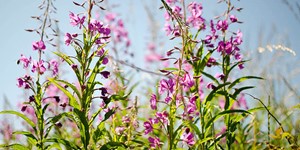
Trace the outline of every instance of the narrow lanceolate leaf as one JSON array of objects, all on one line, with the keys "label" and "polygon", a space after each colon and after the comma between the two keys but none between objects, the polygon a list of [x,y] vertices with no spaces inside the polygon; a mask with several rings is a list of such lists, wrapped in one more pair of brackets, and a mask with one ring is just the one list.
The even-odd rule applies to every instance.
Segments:
[{"label": "narrow lanceolate leaf", "polygon": [[50,142],[53,143],[51,142],[58,143],[59,143],[65,146],[67,147],[65,148],[80,150],[78,149],[82,149],[79,147],[74,143],[64,139],[56,138],[49,138],[51,139],[46,139],[46,142]]},{"label": "narrow lanceolate leaf", "polygon": [[[72,66],[74,64],[74,60],[73,62],[72,59],[70,57],[63,53],[59,52],[53,52],[53,53],[61,58],[66,62],[67,62],[69,66]],[[77,69],[74,70],[76,75],[79,81],[81,79],[80,76],[79,70]]]},{"label": "narrow lanceolate leaf", "polygon": [[201,62],[199,66],[200,70],[200,71],[204,71],[203,70],[205,67],[209,59],[214,51],[213,49],[212,51],[208,51],[208,52],[204,57]]},{"label": "narrow lanceolate leaf", "polygon": [[75,107],[73,108],[81,109],[79,104],[78,103],[76,99],[71,93],[58,83],[58,81],[52,78],[48,78],[48,80],[58,88],[69,98],[69,102],[70,106]]},{"label": "narrow lanceolate leaf", "polygon": [[16,131],[12,133],[14,134],[18,134],[23,135],[34,140],[35,141],[37,141],[37,139],[31,132],[25,131]]},{"label": "narrow lanceolate leaf", "polygon": [[244,86],[246,87],[242,87],[235,90],[235,92],[230,96],[235,100],[238,95],[243,91],[245,90],[254,88],[254,86]]},{"label": "narrow lanceolate leaf", "polygon": [[56,80],[56,81],[64,84],[71,88],[75,93],[78,98],[81,99],[81,95],[79,91],[78,92],[78,88],[74,85],[66,81],[62,80]]},{"label": "narrow lanceolate leaf", "polygon": [[203,71],[200,72],[205,76],[209,78],[213,81],[218,85],[219,85],[219,83],[217,79],[213,76],[208,73],[207,73]]},{"label": "narrow lanceolate leaf", "polygon": [[8,148],[16,150],[28,150],[30,149],[25,146],[20,144],[9,144],[11,145],[2,144],[1,146],[0,144],[0,148]]},{"label": "narrow lanceolate leaf", "polygon": [[127,147],[124,143],[118,142],[109,142],[105,144],[99,149],[102,150],[114,149],[119,148],[127,148]]},{"label": "narrow lanceolate leaf", "polygon": [[36,127],[35,123],[28,118],[28,117],[23,114],[19,112],[13,111],[8,111],[10,110],[6,111],[1,111],[0,114],[11,114],[16,115],[20,117],[25,121],[36,131]]},{"label": "narrow lanceolate leaf", "polygon": [[221,84],[211,91],[210,94],[206,97],[205,102],[206,103],[212,100],[215,95],[215,94],[219,94],[216,92],[223,87],[231,83],[228,82],[227,83]]},{"label": "narrow lanceolate leaf", "polygon": [[237,84],[249,79],[262,79],[264,78],[253,76],[246,76],[239,78],[234,81],[229,85],[228,89],[231,89],[233,87]]},{"label": "narrow lanceolate leaf", "polygon": [[206,125],[206,128],[210,127],[214,121],[223,116],[227,114],[236,113],[244,113],[251,114],[251,113],[245,110],[237,109],[233,110],[226,110],[219,113],[208,121]]}]

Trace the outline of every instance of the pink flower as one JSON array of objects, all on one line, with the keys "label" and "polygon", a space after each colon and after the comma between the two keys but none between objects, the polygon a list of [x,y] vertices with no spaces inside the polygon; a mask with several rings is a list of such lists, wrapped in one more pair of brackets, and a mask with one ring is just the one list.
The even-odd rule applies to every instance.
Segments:
[{"label": "pink flower", "polygon": [[158,137],[154,137],[153,139],[153,137],[149,137],[148,140],[150,142],[150,146],[151,148],[155,148],[160,147],[161,143],[160,144],[160,139]]},{"label": "pink flower", "polygon": [[227,20],[222,20],[224,21],[220,20],[218,21],[216,26],[217,30],[220,30],[224,32],[228,29],[228,25]]},{"label": "pink flower", "polygon": [[46,47],[43,41],[36,41],[38,42],[33,42],[32,45],[33,50],[39,50],[39,51],[47,49],[46,48]]},{"label": "pink flower", "polygon": [[29,68],[28,67],[31,62],[31,57],[28,58],[30,59],[26,58],[22,53],[21,55],[21,59],[20,57],[19,62],[23,63],[23,67],[25,68]]},{"label": "pink flower", "polygon": [[169,93],[173,93],[175,84],[175,81],[174,80],[170,78],[169,80],[163,79],[160,81],[159,86],[159,94],[162,94],[166,91],[168,91],[168,96],[169,94]]},{"label": "pink flower", "polygon": [[33,73],[37,70],[39,74],[43,75],[42,74],[46,71],[46,69],[44,65],[44,61],[42,60],[38,61],[40,62],[35,61],[33,62],[33,66],[31,70]]},{"label": "pink flower", "polygon": [[58,75],[58,67],[59,65],[57,61],[53,59],[49,62],[50,64],[51,69],[52,67],[52,75],[54,76]]},{"label": "pink flower", "polygon": [[155,94],[152,94],[151,96],[150,103],[151,109],[156,110],[157,108],[156,104],[157,102],[157,98]]},{"label": "pink flower", "polygon": [[123,133],[125,129],[125,127],[116,127],[115,131],[117,135],[119,135],[123,134]]},{"label": "pink flower", "polygon": [[182,140],[188,144],[189,146],[193,146],[195,143],[194,136],[192,132],[191,132],[189,128],[186,128],[186,129],[182,136]]},{"label": "pink flower", "polygon": [[237,22],[237,18],[233,15],[230,15],[230,19],[232,23]]},{"label": "pink flower", "polygon": [[71,35],[70,33],[66,33],[64,38],[65,42],[65,44],[68,46],[74,41],[72,40],[78,36],[77,34],[73,34]]},{"label": "pink flower", "polygon": [[149,117],[149,121],[145,121],[143,126],[145,127],[145,132],[144,130],[145,135],[153,131],[153,124],[157,123],[157,120],[150,118]]},{"label": "pink flower", "polygon": [[187,73],[181,78],[180,77],[181,83],[180,81],[181,85],[182,85],[187,88],[191,88],[194,84],[194,82],[190,75]]},{"label": "pink flower", "polygon": [[84,21],[86,17],[84,16],[80,18],[79,15],[75,15],[74,13],[70,12],[69,16],[70,18],[70,24],[74,26],[78,26],[79,25],[80,30],[83,25],[84,23]]},{"label": "pink flower", "polygon": [[164,31],[165,29],[167,37],[169,34],[170,36],[170,34],[173,30],[170,24],[168,23],[167,22],[164,26]]},{"label": "pink flower", "polygon": [[165,111],[161,112],[157,112],[156,115],[157,119],[162,123],[164,124],[168,124],[168,113]]}]

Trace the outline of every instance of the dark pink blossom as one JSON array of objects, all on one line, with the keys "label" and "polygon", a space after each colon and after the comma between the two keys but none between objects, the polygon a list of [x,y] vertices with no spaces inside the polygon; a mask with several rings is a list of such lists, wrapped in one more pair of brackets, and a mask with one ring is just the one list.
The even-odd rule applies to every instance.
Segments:
[{"label": "dark pink blossom", "polygon": [[184,76],[180,78],[181,83],[180,81],[181,85],[182,85],[187,88],[192,88],[190,87],[194,86],[195,82],[194,84],[194,81],[188,73],[187,73],[185,74],[184,75]]},{"label": "dark pink blossom", "polygon": [[36,41],[38,42],[33,42],[32,45],[33,50],[37,50],[41,51],[46,49],[46,47],[43,41]]},{"label": "dark pink blossom", "polygon": [[157,98],[155,94],[152,94],[150,99],[150,103],[151,109],[156,110],[157,108]]},{"label": "dark pink blossom", "polygon": [[230,15],[230,19],[232,23],[237,22],[237,18],[233,15]]},{"label": "dark pink blossom", "polygon": [[193,146],[195,143],[194,135],[193,134],[190,130],[191,129],[187,128],[186,129],[182,136],[182,140],[190,146]]},{"label": "dark pink blossom", "polygon": [[66,33],[64,38],[65,42],[65,44],[68,46],[74,41],[74,37],[75,38],[79,35],[77,34],[73,34],[71,35],[70,33]]},{"label": "dark pink blossom", "polygon": [[220,20],[218,21],[216,26],[217,30],[220,30],[224,32],[228,29],[228,25],[227,20],[222,20],[224,21]]},{"label": "dark pink blossom", "polygon": [[210,67],[217,64],[216,59],[212,57],[210,57],[207,62],[206,66],[209,67]]},{"label": "dark pink blossom", "polygon": [[20,57],[19,62],[23,63],[23,67],[25,68],[29,68],[28,67],[31,62],[31,57],[28,58],[26,57],[22,54],[21,55],[21,59]]},{"label": "dark pink blossom", "polygon": [[59,65],[57,61],[54,59],[53,59],[49,62],[52,69],[52,75],[54,76],[58,75],[58,69]]},{"label": "dark pink blossom", "polygon": [[80,30],[83,25],[86,17],[84,16],[80,18],[79,15],[75,15],[74,13],[70,12],[69,16],[70,18],[70,24],[74,26],[78,26],[79,25]]},{"label": "dark pink blossom", "polygon": [[187,23],[192,24],[192,26],[199,30],[200,29],[205,29],[205,19],[201,17],[202,13],[202,10],[203,8],[201,3],[191,2],[188,6],[188,10],[191,14],[192,15],[187,18]]},{"label": "dark pink blossom", "polygon": [[206,87],[206,88],[211,89],[215,89],[216,88],[214,84],[211,82],[207,84]]},{"label": "dark pink blossom", "polygon": [[37,72],[42,75],[46,70],[45,66],[44,65],[44,61],[42,60],[38,61],[33,61],[33,65],[31,70],[34,74],[35,71],[39,71]]},{"label": "dark pink blossom", "polygon": [[148,140],[150,143],[150,147],[152,148],[156,148],[160,147],[161,143],[160,144],[160,139],[158,137],[154,137],[153,139],[153,137],[149,137]]},{"label": "dark pink blossom", "polygon": [[168,115],[167,111],[162,111],[164,112],[157,112],[156,115],[157,119],[162,123],[164,124],[168,124]]},{"label": "dark pink blossom", "polygon": [[163,79],[160,81],[159,86],[159,94],[162,94],[166,91],[168,91],[168,95],[169,93],[173,93],[174,89],[175,82],[173,78],[172,80],[171,77],[169,80]]},{"label": "dark pink blossom", "polygon": [[149,117],[149,121],[145,121],[143,126],[145,127],[145,132],[144,130],[145,135],[146,135],[151,132],[153,131],[153,124],[157,123],[154,119],[150,118]]},{"label": "dark pink blossom", "polygon": [[110,72],[108,71],[103,71],[99,73],[105,78],[108,78],[110,74]]}]

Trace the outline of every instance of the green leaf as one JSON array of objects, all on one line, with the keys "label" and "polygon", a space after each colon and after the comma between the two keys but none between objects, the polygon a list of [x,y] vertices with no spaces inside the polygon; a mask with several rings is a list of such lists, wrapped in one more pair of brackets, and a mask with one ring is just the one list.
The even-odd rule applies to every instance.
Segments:
[{"label": "green leaf", "polygon": [[249,89],[254,88],[254,86],[244,86],[246,87],[242,87],[235,90],[235,91],[231,96],[235,101],[237,97],[242,91]]},{"label": "green leaf", "polygon": [[253,76],[245,76],[237,79],[229,85],[228,89],[230,89],[236,85],[237,84],[249,79],[262,79],[264,78]]},{"label": "green leaf", "polygon": [[119,147],[127,148],[127,147],[124,143],[118,142],[109,142],[105,144],[99,149],[102,150],[106,150],[115,149]]},{"label": "green leaf", "polygon": [[50,142],[53,143],[51,142],[58,143],[59,143],[67,147],[67,148],[76,149],[77,150],[82,149],[74,143],[64,139],[58,138],[49,138],[51,139],[46,139],[46,142]]},{"label": "green leaf", "polygon": [[203,71],[210,57],[214,51],[215,50],[210,50],[212,51],[208,51],[208,52],[202,60],[199,66],[200,70],[198,71]]},{"label": "green leaf", "polygon": [[219,83],[217,79],[211,75],[203,71],[200,72],[205,76],[209,78],[213,81],[218,85],[219,85]]},{"label": "green leaf", "polygon": [[58,81],[52,78],[48,78],[48,80],[58,88],[69,98],[69,102],[70,106],[75,107],[73,108],[81,109],[81,107],[78,103],[76,99],[71,93],[58,83]]},{"label": "green leaf", "polygon": [[206,128],[210,127],[211,125],[214,121],[222,116],[227,115],[225,114],[238,113],[244,113],[251,114],[251,113],[245,110],[235,109],[233,110],[226,110],[219,113],[208,121],[206,125]]},{"label": "green leaf", "polygon": [[28,118],[28,117],[21,113],[15,111],[11,111],[7,110],[5,111],[1,111],[0,114],[11,114],[16,115],[20,117],[30,125],[34,130],[36,133],[36,127],[35,123]]},{"label": "green leaf", "polygon": [[0,148],[11,148],[15,150],[28,150],[30,149],[25,146],[20,144],[9,144],[11,145],[2,144],[1,146],[0,144]]},{"label": "green leaf", "polygon": [[64,84],[71,88],[76,94],[76,96],[79,98],[77,99],[81,99],[81,96],[80,92],[79,92],[77,87],[70,83],[66,81],[62,80],[54,80],[56,81]]},{"label": "green leaf", "polygon": [[209,95],[207,96],[205,100],[205,104],[210,101],[211,101],[215,94],[219,94],[216,92],[223,87],[231,83],[228,82],[227,83],[221,84],[211,91]]},{"label": "green leaf", "polygon": [[238,65],[246,62],[250,60],[243,60],[245,61],[240,61],[235,63],[235,64],[230,67],[231,68],[227,70],[227,74],[229,75],[229,74],[233,69],[234,68]]},{"label": "green leaf", "polygon": [[[70,67],[74,64],[74,60],[73,62],[72,59],[70,57],[63,53],[59,52],[53,52],[53,53],[61,58],[66,62],[68,63]],[[80,76],[79,70],[77,69],[74,70],[74,71],[76,75],[78,80],[80,81],[81,77]]]},{"label": "green leaf", "polygon": [[12,133],[15,134],[20,134],[32,139],[35,141],[37,141],[37,139],[31,132],[25,131],[16,131]]}]

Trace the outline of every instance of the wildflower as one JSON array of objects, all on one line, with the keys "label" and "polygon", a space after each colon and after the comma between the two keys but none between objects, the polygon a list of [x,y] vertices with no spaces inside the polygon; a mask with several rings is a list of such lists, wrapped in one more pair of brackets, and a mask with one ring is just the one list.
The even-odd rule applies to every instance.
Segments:
[{"label": "wildflower", "polygon": [[31,70],[33,73],[37,70],[39,74],[43,75],[42,74],[46,71],[46,69],[44,65],[44,61],[42,60],[38,61],[39,62],[35,61],[33,62],[33,66]]},{"label": "wildflower", "polygon": [[179,16],[177,17],[182,17],[181,11],[181,7],[177,6],[174,6],[172,9],[174,15]]},{"label": "wildflower", "polygon": [[34,102],[35,100],[35,99],[34,95],[30,95],[32,96],[29,96],[29,102]]},{"label": "wildflower", "polygon": [[216,65],[216,59],[212,57],[210,57],[207,62],[206,66],[209,67],[213,66],[211,65]]},{"label": "wildflower", "polygon": [[125,127],[116,127],[115,130],[116,134],[119,135],[123,134],[123,133],[125,129]]},{"label": "wildflower", "polygon": [[228,26],[227,20],[222,20],[224,21],[220,20],[218,21],[216,26],[217,30],[220,30],[224,32],[227,30]]},{"label": "wildflower", "polygon": [[164,28],[164,29],[166,32],[167,37],[169,34],[170,36],[170,34],[173,30],[170,24],[169,23],[165,23]]},{"label": "wildflower", "polygon": [[38,42],[33,42],[32,45],[33,50],[39,50],[39,51],[47,49],[46,48],[46,47],[43,41],[36,41]]},{"label": "wildflower", "polygon": [[70,33],[66,33],[64,38],[66,46],[67,45],[68,46],[73,42],[74,38],[75,38],[79,35],[77,34],[73,34],[71,35]]},{"label": "wildflower", "polygon": [[160,144],[160,139],[158,137],[154,137],[153,139],[153,137],[149,137],[148,140],[150,142],[150,146],[151,148],[155,148],[160,147],[161,143]]},{"label": "wildflower", "polygon": [[156,115],[157,119],[162,123],[164,124],[168,124],[168,113],[165,111],[161,112],[157,112]]},{"label": "wildflower", "polygon": [[108,78],[110,74],[111,73],[107,71],[103,71],[99,73],[105,78]]},{"label": "wildflower", "polygon": [[130,119],[131,120],[129,116],[127,115],[122,117],[122,121],[125,125],[126,124],[130,123]]},{"label": "wildflower", "polygon": [[182,140],[188,144],[189,146],[193,146],[195,143],[194,136],[192,132],[191,132],[189,128],[186,128],[185,131],[182,136]]},{"label": "wildflower", "polygon": [[80,18],[79,15],[75,15],[74,13],[70,12],[69,16],[70,18],[70,24],[74,26],[80,25],[79,26],[80,30],[83,25],[84,23],[84,21],[86,17],[84,16]]},{"label": "wildflower", "polygon": [[18,80],[17,85],[19,88],[23,86],[25,82],[22,78],[18,78],[17,80],[17,82]]},{"label": "wildflower", "polygon": [[201,17],[202,13],[203,6],[202,8],[202,6],[199,2],[199,4],[195,2],[191,2],[188,6],[188,9],[191,14],[192,15],[187,18],[187,23],[193,24],[192,25],[192,26],[199,30],[200,29],[205,29],[205,19]]},{"label": "wildflower", "polygon": [[21,53],[21,57],[18,61],[18,63],[22,62],[23,64],[23,68],[28,68],[28,67],[31,62],[31,57],[27,58],[22,54]]},{"label": "wildflower", "polygon": [[78,68],[79,67],[75,64],[72,64],[71,67],[73,70],[77,70]]},{"label": "wildflower", "polygon": [[106,57],[104,57],[102,61],[102,64],[105,65],[109,62],[109,59]]},{"label": "wildflower", "polygon": [[152,94],[151,96],[150,103],[151,109],[156,110],[157,108],[156,104],[157,102],[157,98],[155,94]]},{"label": "wildflower", "polygon": [[52,75],[54,76],[58,75],[58,65],[59,65],[57,61],[53,59],[50,61],[50,65],[52,66]]},{"label": "wildflower", "polygon": [[206,88],[211,89],[215,89],[216,88],[214,84],[213,86],[213,82],[212,84],[211,82],[207,84]]},{"label": "wildflower", "polygon": [[165,92],[166,91],[168,91],[168,95],[169,93],[173,93],[175,84],[175,81],[174,80],[170,78],[169,80],[163,79],[160,81],[159,86],[159,94],[161,94]]},{"label": "wildflower", "polygon": [[237,22],[237,18],[233,15],[230,15],[230,19],[232,23]]},{"label": "wildflower", "polygon": [[181,85],[185,86],[183,87],[191,88],[194,84],[194,82],[191,77],[187,72],[181,79]]},{"label": "wildflower", "polygon": [[22,112],[25,112],[27,108],[27,105],[23,105],[21,109]]},{"label": "wildflower", "polygon": [[144,124],[145,129],[144,133],[147,134],[153,131],[153,121],[151,117],[149,120],[150,121],[145,121]]}]

